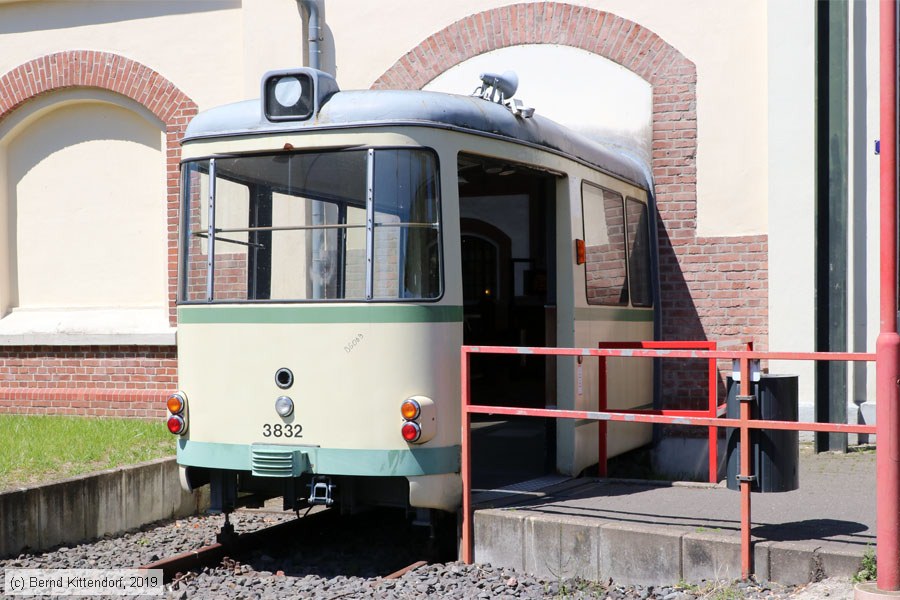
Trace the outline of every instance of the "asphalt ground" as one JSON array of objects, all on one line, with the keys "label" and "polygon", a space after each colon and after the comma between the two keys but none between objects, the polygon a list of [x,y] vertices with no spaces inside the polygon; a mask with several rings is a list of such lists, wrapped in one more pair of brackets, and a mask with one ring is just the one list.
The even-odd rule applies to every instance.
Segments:
[{"label": "asphalt ground", "polygon": [[[875,545],[875,450],[854,451],[846,454],[830,453],[815,454],[804,445],[801,450],[799,489],[778,493],[752,493],[751,498],[751,533],[754,540],[779,542],[814,541],[825,547],[865,550]],[[558,514],[599,518],[616,522],[740,534],[740,493],[727,488],[723,482],[716,485],[690,482],[668,482],[637,480],[584,478],[580,484],[551,493],[543,498],[518,504],[519,508],[548,515]]]}]

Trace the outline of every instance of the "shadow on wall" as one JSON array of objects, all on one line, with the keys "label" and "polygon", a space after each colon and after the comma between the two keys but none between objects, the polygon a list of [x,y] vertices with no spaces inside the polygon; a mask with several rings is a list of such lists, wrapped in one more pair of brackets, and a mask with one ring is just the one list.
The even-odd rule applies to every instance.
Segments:
[{"label": "shadow on wall", "polygon": [[[658,224],[661,313],[661,340],[666,341],[705,341],[707,337],[693,297],[665,225],[659,219]],[[661,364],[661,378],[660,409],[705,409],[708,405],[708,361],[700,359],[662,359]],[[724,379],[720,374],[718,378],[717,397],[724,397],[725,389]],[[696,429],[698,436],[706,436],[706,430],[702,428],[678,428],[680,434]],[[667,433],[669,428],[663,428]]]}]

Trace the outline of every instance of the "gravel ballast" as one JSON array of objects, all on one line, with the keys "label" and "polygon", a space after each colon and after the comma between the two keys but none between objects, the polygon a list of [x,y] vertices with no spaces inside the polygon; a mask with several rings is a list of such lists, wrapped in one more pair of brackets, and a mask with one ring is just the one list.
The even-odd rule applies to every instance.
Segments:
[{"label": "gravel ballast", "polygon": [[[588,598],[682,600],[698,598],[853,598],[851,582],[833,579],[798,587],[758,582],[710,582],[693,585],[674,582],[668,586],[647,587],[620,585],[614,581],[595,582],[576,579],[540,579],[519,571],[484,564],[466,565],[458,562],[432,563],[413,570],[394,580],[385,576],[424,558],[423,545],[410,541],[416,538],[401,515],[378,513],[339,520],[343,523],[273,548],[263,548],[223,561],[219,566],[188,573],[166,586],[165,598],[373,598],[392,599],[415,598]],[[224,518],[220,516],[202,516],[155,524],[123,535],[40,553],[0,560],[0,571],[9,568],[89,568],[104,569],[133,568],[213,543]],[[242,513],[234,520],[238,534],[295,518],[291,514]]]}]

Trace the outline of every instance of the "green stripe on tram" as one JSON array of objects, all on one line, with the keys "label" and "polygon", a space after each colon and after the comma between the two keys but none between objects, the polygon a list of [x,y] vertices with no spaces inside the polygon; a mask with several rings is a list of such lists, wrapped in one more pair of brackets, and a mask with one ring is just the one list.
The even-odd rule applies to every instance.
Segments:
[{"label": "green stripe on tram", "polygon": [[179,465],[243,471],[252,471],[252,457],[254,448],[273,450],[289,454],[305,455],[305,460],[298,462],[299,471],[334,475],[373,476],[417,476],[458,472],[461,464],[461,450],[459,445],[427,448],[418,447],[406,449],[352,449],[282,444],[278,445],[260,445],[205,442],[180,439],[177,446],[177,459]]},{"label": "green stripe on tram", "polygon": [[212,305],[182,306],[178,307],[178,322],[184,324],[228,324],[251,323],[274,324],[314,323],[430,323],[459,322],[463,321],[463,308],[459,306],[435,305],[410,305],[406,306],[367,304],[356,306],[218,306]]},{"label": "green stripe on tram", "polygon": [[654,317],[653,309],[649,308],[611,307],[576,307],[574,312],[576,321],[608,321],[631,322],[652,322]]}]

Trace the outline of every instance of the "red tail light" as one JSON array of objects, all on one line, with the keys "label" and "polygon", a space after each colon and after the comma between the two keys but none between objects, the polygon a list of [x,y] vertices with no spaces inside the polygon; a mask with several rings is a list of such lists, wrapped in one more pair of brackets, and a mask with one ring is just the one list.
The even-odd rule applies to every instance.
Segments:
[{"label": "red tail light", "polygon": [[421,437],[421,428],[416,422],[407,422],[402,425],[401,431],[402,437],[408,442],[415,442]]},{"label": "red tail light", "polygon": [[186,424],[183,418],[177,415],[173,415],[168,418],[167,422],[167,426],[169,430],[172,434],[180,434],[184,432],[186,428]]}]

